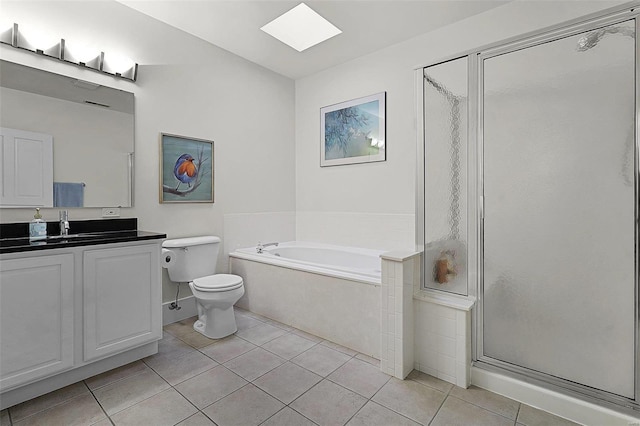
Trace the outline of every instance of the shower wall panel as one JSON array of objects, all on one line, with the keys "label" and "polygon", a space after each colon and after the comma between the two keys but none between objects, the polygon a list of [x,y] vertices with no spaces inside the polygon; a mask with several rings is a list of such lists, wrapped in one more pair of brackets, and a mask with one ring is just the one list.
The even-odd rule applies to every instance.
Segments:
[{"label": "shower wall panel", "polygon": [[467,149],[468,127],[468,60],[464,57],[425,68],[424,72],[425,146],[425,191],[424,195],[425,207],[425,287],[465,295],[467,294]]}]

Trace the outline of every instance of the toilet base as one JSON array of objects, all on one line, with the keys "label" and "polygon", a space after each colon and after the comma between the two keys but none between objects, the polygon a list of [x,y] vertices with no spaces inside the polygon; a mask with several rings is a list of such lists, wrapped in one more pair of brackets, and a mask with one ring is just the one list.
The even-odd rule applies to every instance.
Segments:
[{"label": "toilet base", "polygon": [[229,336],[237,331],[237,327],[234,314],[233,305],[226,309],[212,308],[205,310],[198,306],[199,315],[199,319],[195,321],[193,326],[194,330],[211,339],[220,339]]}]

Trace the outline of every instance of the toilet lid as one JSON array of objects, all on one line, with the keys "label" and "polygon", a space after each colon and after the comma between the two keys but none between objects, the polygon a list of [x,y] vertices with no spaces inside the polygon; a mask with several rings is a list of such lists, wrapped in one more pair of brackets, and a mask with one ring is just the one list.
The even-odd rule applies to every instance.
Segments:
[{"label": "toilet lid", "polygon": [[240,276],[229,274],[217,274],[198,278],[193,280],[194,287],[199,290],[204,291],[229,291],[240,287],[243,285],[243,281]]}]

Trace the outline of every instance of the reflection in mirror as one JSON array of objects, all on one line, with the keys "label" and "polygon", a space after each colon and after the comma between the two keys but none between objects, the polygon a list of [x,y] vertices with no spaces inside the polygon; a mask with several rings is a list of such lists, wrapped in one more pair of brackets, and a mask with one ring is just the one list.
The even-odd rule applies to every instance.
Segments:
[{"label": "reflection in mirror", "polygon": [[[44,181],[43,187],[47,190],[51,187],[53,203],[44,207],[130,207],[132,203],[132,173],[134,145],[134,94],[127,92],[5,61],[0,61],[0,128],[51,135],[53,139],[53,182]],[[2,165],[3,170],[16,169],[15,180],[25,179],[18,169],[24,164]],[[26,167],[32,169],[40,166],[34,163],[26,162]],[[11,203],[2,200],[0,207],[8,207]],[[8,161],[6,155],[2,155],[3,161]]]}]

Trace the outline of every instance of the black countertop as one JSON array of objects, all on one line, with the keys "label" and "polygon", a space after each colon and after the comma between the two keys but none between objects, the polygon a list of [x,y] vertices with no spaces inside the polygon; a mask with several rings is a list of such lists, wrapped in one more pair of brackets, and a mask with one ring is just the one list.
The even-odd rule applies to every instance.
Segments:
[{"label": "black countertop", "polygon": [[28,222],[22,223],[12,223],[0,224],[0,254],[83,246],[160,239],[166,238],[166,234],[154,232],[150,232],[137,230],[137,219],[113,219],[70,221],[70,238],[58,237],[59,229],[59,222],[47,222],[47,229],[49,237],[45,240],[30,241],[28,237]]}]

